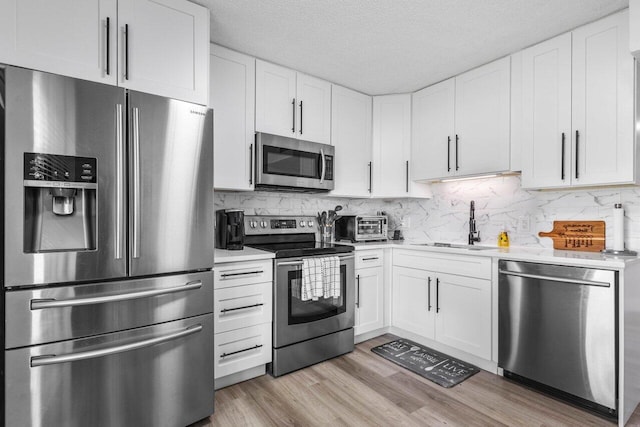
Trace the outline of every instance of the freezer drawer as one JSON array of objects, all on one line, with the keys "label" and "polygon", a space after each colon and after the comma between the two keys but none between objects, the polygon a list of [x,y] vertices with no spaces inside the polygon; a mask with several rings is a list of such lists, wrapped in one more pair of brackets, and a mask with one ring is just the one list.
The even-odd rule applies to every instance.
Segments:
[{"label": "freezer drawer", "polygon": [[214,390],[213,318],[211,314],[162,324],[76,340],[6,351],[5,426],[31,426],[55,425],[71,427],[76,426],[184,426],[213,414]]},{"label": "freezer drawer", "polygon": [[39,288],[6,292],[6,349],[65,340],[106,333],[210,313],[213,309],[213,272],[205,272],[143,279],[58,287]]}]

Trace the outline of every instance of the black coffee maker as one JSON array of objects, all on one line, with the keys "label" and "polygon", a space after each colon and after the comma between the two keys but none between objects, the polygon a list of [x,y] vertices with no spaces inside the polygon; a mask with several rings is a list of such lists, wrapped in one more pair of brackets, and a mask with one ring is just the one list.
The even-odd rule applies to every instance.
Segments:
[{"label": "black coffee maker", "polygon": [[216,211],[216,248],[231,250],[242,250],[244,246],[245,231],[244,228],[244,210],[237,210],[223,209]]}]

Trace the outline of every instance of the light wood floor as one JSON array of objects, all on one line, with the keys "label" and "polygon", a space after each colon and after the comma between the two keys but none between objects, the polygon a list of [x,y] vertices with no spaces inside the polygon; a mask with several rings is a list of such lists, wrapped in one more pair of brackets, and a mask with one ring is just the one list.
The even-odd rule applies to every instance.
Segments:
[{"label": "light wood floor", "polygon": [[[196,423],[191,427],[226,426],[400,426],[450,425],[458,426],[613,426],[614,423],[484,371],[449,389],[441,387],[372,353],[371,348],[397,338],[392,335],[385,335],[357,345],[355,350],[351,353],[275,379],[267,375],[219,390],[215,394],[215,414],[209,419]],[[640,426],[640,410],[636,410],[628,425]]]}]

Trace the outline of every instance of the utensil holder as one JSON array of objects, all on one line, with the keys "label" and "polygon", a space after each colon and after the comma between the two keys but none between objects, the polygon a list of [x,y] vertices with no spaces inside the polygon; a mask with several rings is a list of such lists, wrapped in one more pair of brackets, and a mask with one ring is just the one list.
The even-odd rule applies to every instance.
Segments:
[{"label": "utensil holder", "polygon": [[334,227],[329,225],[322,225],[324,226],[320,226],[320,239],[321,243],[325,244],[329,244],[334,243]]}]

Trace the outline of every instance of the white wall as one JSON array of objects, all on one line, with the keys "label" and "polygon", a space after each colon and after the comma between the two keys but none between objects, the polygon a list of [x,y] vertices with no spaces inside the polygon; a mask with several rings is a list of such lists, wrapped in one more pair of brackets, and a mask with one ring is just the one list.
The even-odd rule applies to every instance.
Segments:
[{"label": "white wall", "polygon": [[[428,200],[401,199],[391,200],[346,199],[317,195],[285,193],[257,192],[249,193],[215,192],[215,209],[228,208],[243,208],[247,214],[299,214],[314,215],[319,211],[332,209],[337,204],[343,205],[344,213],[369,214],[384,211],[390,216],[390,228],[395,229],[402,217],[408,217],[410,227],[402,231],[408,241],[429,241],[466,242],[468,230],[469,202],[475,199],[477,226],[481,233],[482,244],[495,245],[498,234],[504,225],[510,234],[511,246],[539,246],[552,248],[552,239],[536,237],[539,231],[551,231],[553,220],[603,220],[607,222],[607,243],[609,247],[612,234],[612,212],[614,203],[622,203],[625,210],[625,238],[628,248],[640,251],[640,187],[629,187],[552,191],[528,191],[520,189],[520,176],[510,176],[475,180],[433,184],[433,198]],[[530,232],[518,228],[522,218],[530,218]]]}]

